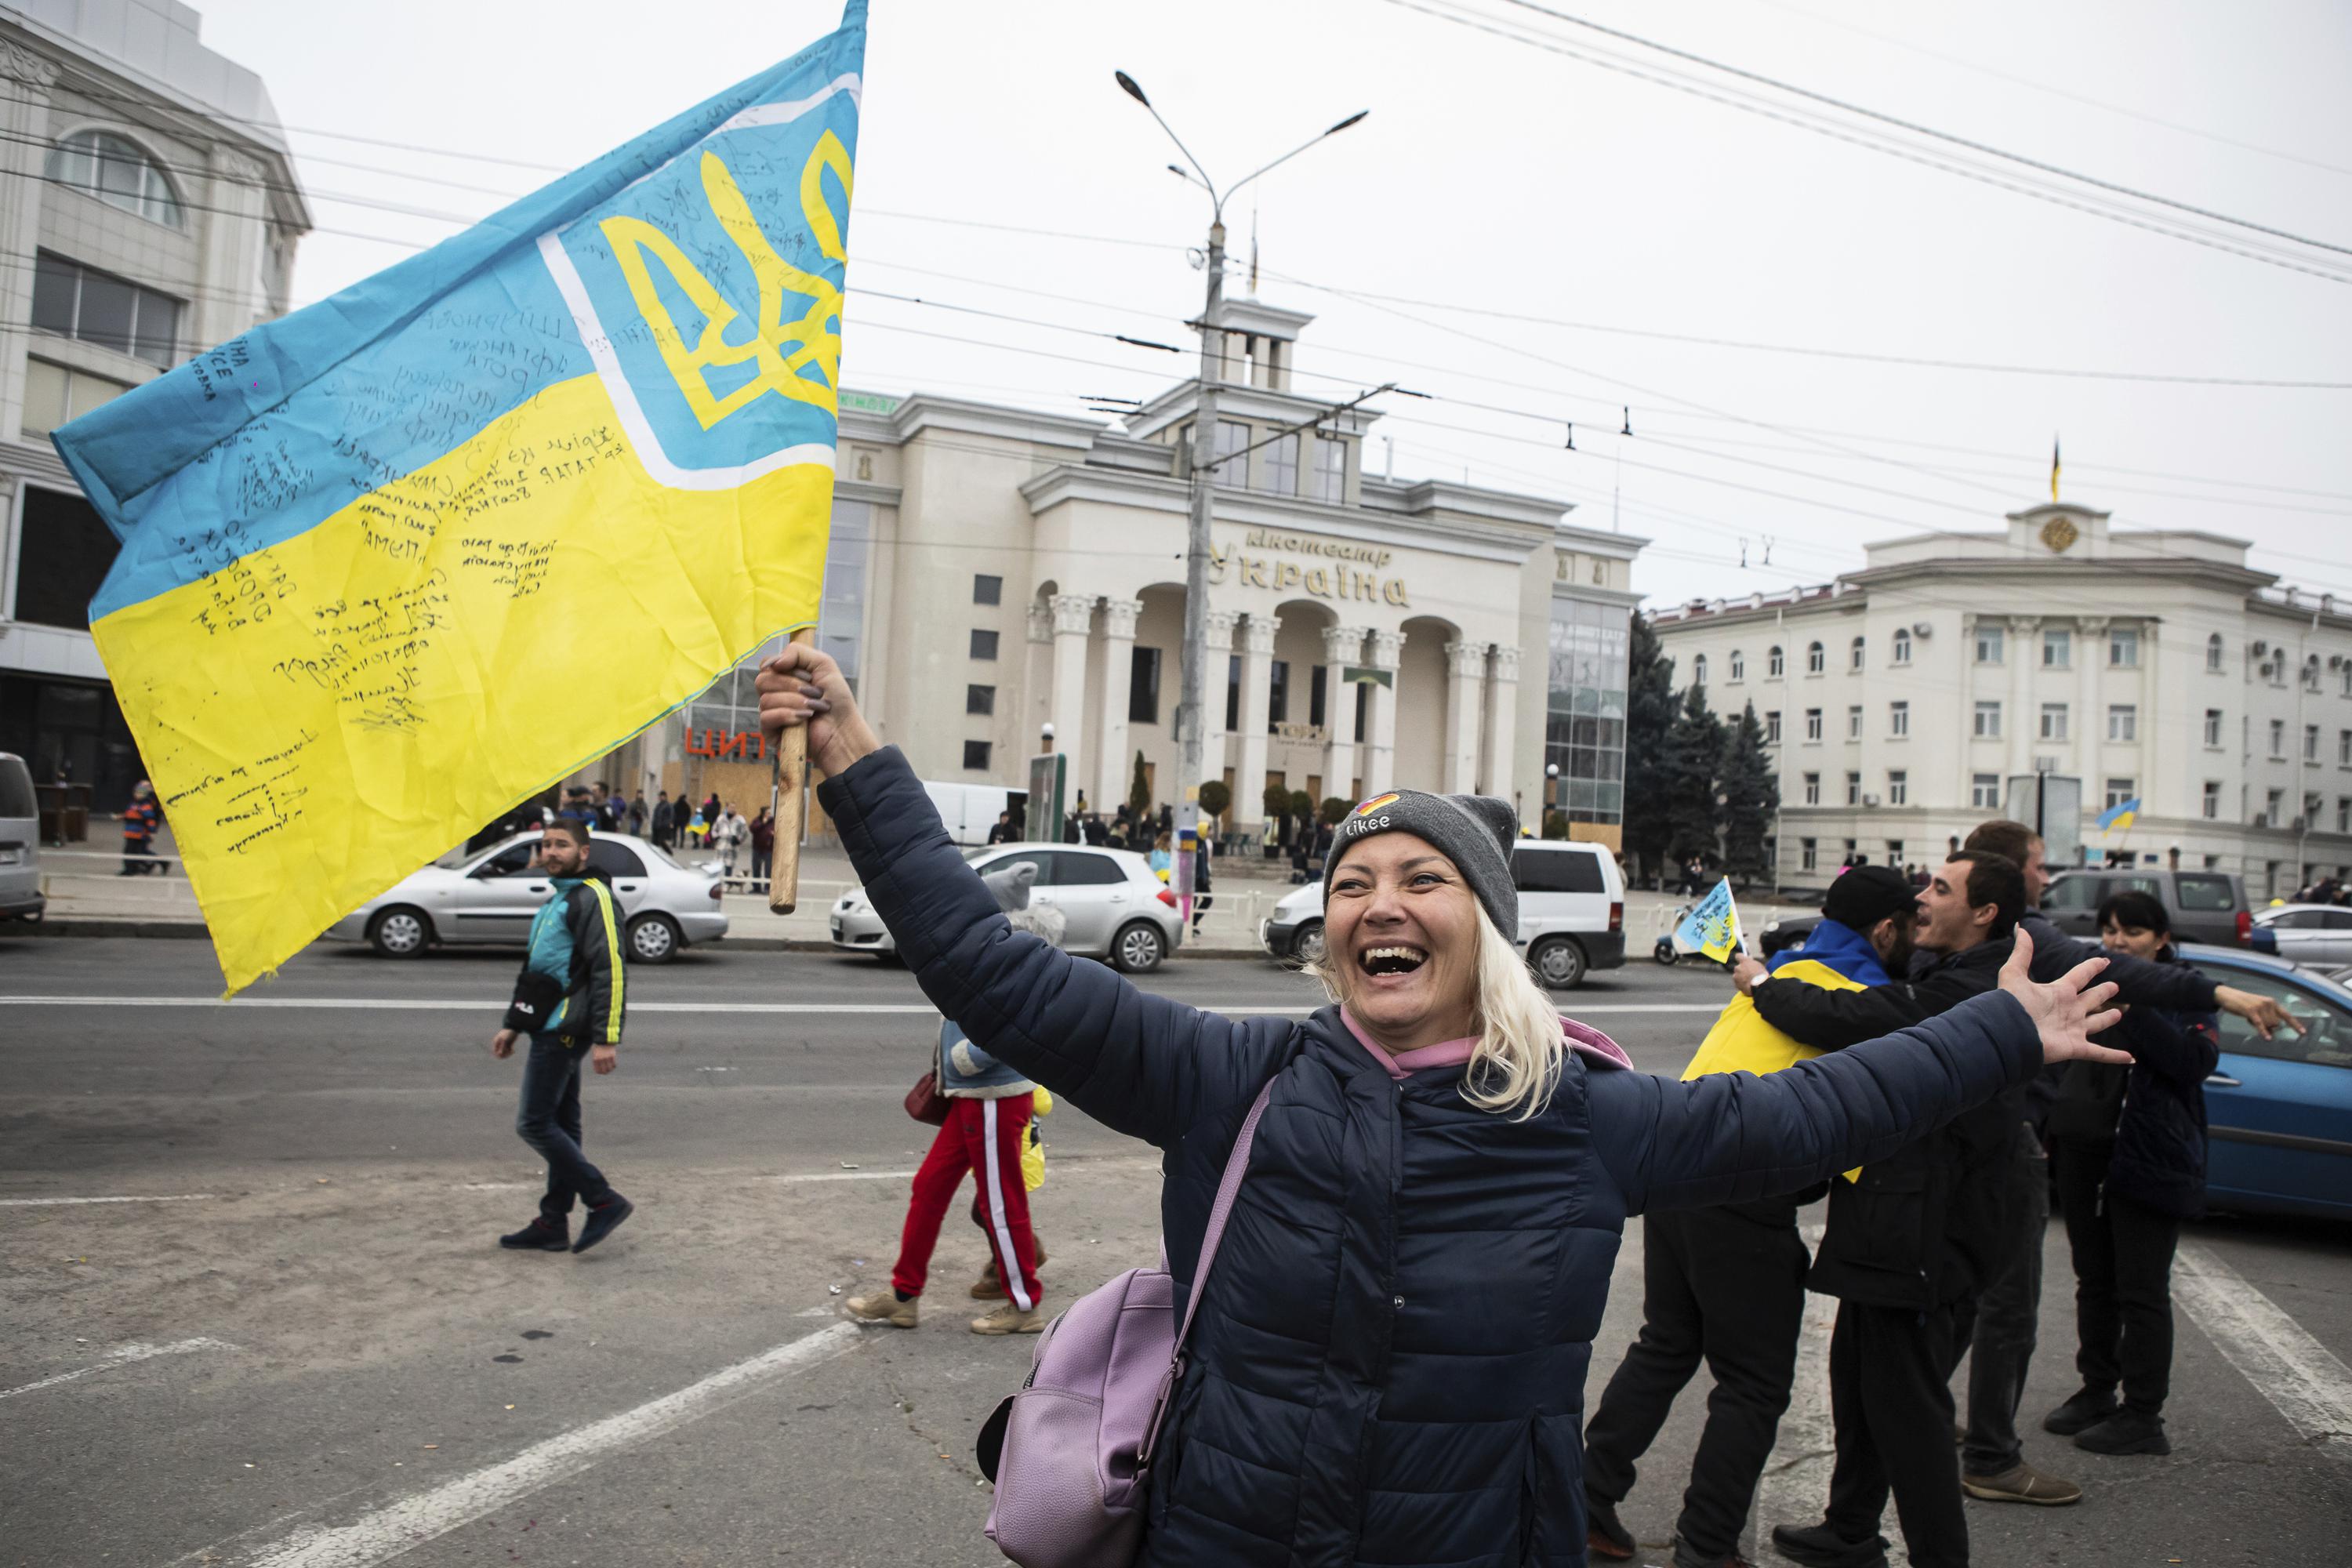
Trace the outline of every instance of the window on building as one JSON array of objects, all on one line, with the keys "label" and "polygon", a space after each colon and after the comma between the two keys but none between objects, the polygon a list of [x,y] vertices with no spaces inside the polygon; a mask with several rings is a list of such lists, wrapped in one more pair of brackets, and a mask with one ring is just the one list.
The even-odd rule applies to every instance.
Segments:
[{"label": "window on building", "polygon": [[182,302],[173,297],[80,265],[45,249],[37,256],[32,320],[35,330],[104,347],[167,369],[177,362]]},{"label": "window on building", "polygon": [[2063,742],[2069,738],[2069,711],[2067,703],[2046,703],[2041,704],[2039,739],[2047,742]]},{"label": "window on building", "polygon": [[998,658],[999,635],[995,630],[974,628],[970,632],[970,656],[972,659],[992,661]]},{"label": "window on building", "polygon": [[1847,736],[1848,741],[1858,741],[1863,738],[1864,723],[1864,708],[1860,705],[1853,705],[1848,708]]},{"label": "window on building", "polygon": [[1131,723],[1157,725],[1160,721],[1161,649],[1156,647],[1136,646],[1131,650],[1129,703],[1129,719]]},{"label": "window on building", "polygon": [[993,715],[996,689],[992,685],[967,684],[967,715]]},{"label": "window on building", "polygon": [[2209,636],[2206,645],[2205,657],[2205,668],[2210,672],[2221,673],[2224,668],[2225,650],[2224,638],[2217,633]]},{"label": "window on building", "polygon": [[1704,654],[1695,655],[1692,663],[1692,685],[1704,689],[1707,683],[1707,660]]},{"label": "window on building", "polygon": [[1905,700],[1896,700],[1889,704],[1890,736],[1897,738],[1907,737],[1909,731],[1910,704]]},{"label": "window on building", "polygon": [[1294,431],[1271,441],[1259,452],[1261,486],[1266,492],[1285,496],[1296,496],[1298,489],[1299,434]]},{"label": "window on building", "polygon": [[2285,730],[2284,720],[2273,719],[2268,722],[2269,755],[2275,759],[2284,759],[2285,755],[2284,733]]},{"label": "window on building", "polygon": [[1820,675],[1825,672],[1825,649],[1822,644],[1817,641],[1810,644],[1807,652],[1807,672],[1811,675]]},{"label": "window on building", "polygon": [[2042,663],[2044,668],[2059,669],[2071,668],[2072,634],[2070,629],[2055,628],[2042,631]]},{"label": "window on building", "polygon": [[1313,455],[1314,468],[1311,479],[1311,498],[1335,506],[1344,501],[1347,444],[1344,440],[1318,437],[1314,439]]},{"label": "window on building", "polygon": [[2004,628],[1999,625],[1979,622],[1974,636],[1974,662],[1984,665],[2000,665],[2005,663],[2005,640]]},{"label": "window on building", "polygon": [[2352,659],[2347,659],[2341,672],[2340,694],[2352,699]]},{"label": "window on building", "polygon": [[22,622],[87,631],[89,606],[115,559],[121,545],[82,495],[26,485],[23,492],[21,540],[17,557],[14,617]]},{"label": "window on building", "polygon": [[184,226],[183,212],[163,169],[142,149],[123,136],[89,129],[68,136],[48,153],[45,177],[81,191],[110,205],[172,227]]},{"label": "window on building", "polygon": [[2338,740],[2338,766],[2352,767],[2352,730],[2340,730]]},{"label": "window on building", "polygon": [[1906,864],[1904,858],[1905,850],[1905,843],[1901,840],[1886,840],[1885,844],[1886,855],[1885,863],[1900,870]]},{"label": "window on building", "polygon": [[2203,729],[2203,744],[2208,748],[2218,749],[2221,746],[2224,717],[2222,710],[2215,709],[2204,710]]},{"label": "window on building", "polygon": [[2317,830],[2323,804],[2322,796],[2315,793],[2307,793],[2303,797],[2301,821],[2307,829]]},{"label": "window on building", "polygon": [[2319,760],[2320,726],[2315,724],[2305,726],[2304,735],[2304,759],[2306,763],[2316,763]]},{"label": "window on building", "polygon": [[130,390],[130,384],[28,356],[22,429],[27,437],[45,434],[108,403]]},{"label": "window on building", "polygon": [[1817,708],[1805,710],[1805,740],[1809,742],[1821,742],[1823,739],[1823,710]]},{"label": "window on building", "polygon": [[2321,674],[2316,655],[2307,658],[2302,671],[2302,684],[2305,689],[2315,693],[2321,689]]},{"label": "window on building", "polygon": [[2352,796],[2339,796],[2336,801],[2336,832],[2340,835],[2352,834]]},{"label": "window on building", "polygon": [[2105,782],[2105,794],[2103,809],[2112,810],[2138,797],[2135,779],[2130,777],[2107,777]]},{"label": "window on building", "polygon": [[1887,804],[1891,806],[1900,806],[1907,805],[1907,772],[1904,770],[1890,770],[1887,774]]},{"label": "window on building", "polygon": [[993,606],[1001,604],[1003,582],[1002,575],[975,574],[972,601],[974,605]]},{"label": "window on building", "polygon": [[1809,806],[1818,806],[1821,803],[1821,775],[1815,772],[1802,774],[1803,804]]},{"label": "window on building", "polygon": [[1864,668],[1866,647],[1866,637],[1857,636],[1852,639],[1850,646],[1850,670],[1859,671]]},{"label": "window on building", "polygon": [[2284,826],[2283,815],[2284,807],[2284,789],[2271,788],[2266,791],[2264,811],[2257,826],[2268,827],[2276,827]]},{"label": "window on building", "polygon": [[2263,668],[2273,687],[2284,688],[2285,684],[2285,658],[2283,651],[2275,654]]},{"label": "window on building", "polygon": [[1996,811],[2000,808],[2001,777],[1996,773],[1978,773],[1971,775],[1970,799],[1971,809]]},{"label": "window on building", "polygon": [[1858,806],[1861,803],[1861,795],[1862,774],[1857,772],[1849,772],[1846,775],[1846,795],[1845,804],[1849,806]]},{"label": "window on building", "polygon": [[1213,481],[1217,486],[1240,489],[1247,487],[1249,458],[1243,455],[1250,445],[1251,427],[1247,423],[1220,420],[1217,426],[1213,455]]},{"label": "window on building", "polygon": [[1354,715],[1354,735],[1361,739],[1370,735],[1370,706],[1373,686],[1366,682],[1352,682]]},{"label": "window on building", "polygon": [[1768,651],[1768,679],[1781,679],[1784,675],[1785,669],[1783,649],[1778,646],[1773,646]]},{"label": "window on building", "polygon": [[1892,646],[1892,662],[1898,666],[1910,664],[1912,658],[1912,634],[1908,628],[1898,628],[1894,635]]},{"label": "window on building", "polygon": [[1973,734],[1977,739],[1998,738],[2001,735],[2001,704],[1999,700],[1986,701],[1980,700],[1974,703],[1973,724]]},{"label": "window on building", "polygon": [[966,771],[987,772],[991,766],[992,742],[986,741],[968,740],[963,742],[963,766]]},{"label": "window on building", "polygon": [[2208,780],[2203,783],[2201,803],[2201,816],[2208,820],[2218,820],[2221,807],[2222,786],[2221,781]]},{"label": "window on building", "polygon": [[1229,655],[1228,664],[1223,728],[1226,732],[1236,732],[1239,728],[1239,709],[1242,667],[1242,658]]},{"label": "window on building", "polygon": [[1817,840],[1813,838],[1800,838],[1801,858],[1801,871],[1812,872],[1818,869],[1818,848]]},{"label": "window on building", "polygon": [[2111,704],[2107,710],[2107,740],[2114,742],[2130,742],[2137,741],[2137,705],[2126,704]]},{"label": "window on building", "polygon": [[2136,668],[2139,662],[2140,635],[2138,628],[2120,626],[2109,629],[2108,664],[2116,668]]},{"label": "window on building", "polygon": [[1767,710],[1764,716],[1765,743],[1769,744],[1779,744],[1781,740],[1781,714],[1780,710]]},{"label": "window on building", "polygon": [[1269,728],[1288,721],[1288,706],[1290,666],[1287,660],[1270,660],[1268,718]]},{"label": "window on building", "polygon": [[1309,683],[1309,708],[1307,723],[1319,728],[1327,724],[1327,687],[1334,673],[1330,667],[1319,665],[1311,668]]},{"label": "window on building", "polygon": [[1735,649],[1729,654],[1727,683],[1741,683],[1744,679],[1745,665],[1743,650]]},{"label": "window on building", "polygon": [[1623,817],[1625,723],[1632,629],[1628,612],[1620,606],[1555,598],[1548,625],[1544,762],[1559,769],[1552,797],[1570,822],[1620,823]]}]

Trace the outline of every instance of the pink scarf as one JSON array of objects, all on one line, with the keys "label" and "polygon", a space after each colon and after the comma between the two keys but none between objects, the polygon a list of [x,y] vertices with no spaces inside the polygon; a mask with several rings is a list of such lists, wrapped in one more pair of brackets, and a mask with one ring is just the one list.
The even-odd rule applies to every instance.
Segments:
[{"label": "pink scarf", "polygon": [[[1357,1041],[1385,1068],[1392,1079],[1401,1080],[1418,1071],[1468,1064],[1478,1042],[1475,1037],[1446,1041],[1393,1055],[1374,1042],[1343,1005],[1339,1012],[1343,1023]],[[1632,1064],[1624,1050],[1601,1032],[1563,1016],[1561,1026],[1570,1048],[1607,1068],[1631,1069]]]}]

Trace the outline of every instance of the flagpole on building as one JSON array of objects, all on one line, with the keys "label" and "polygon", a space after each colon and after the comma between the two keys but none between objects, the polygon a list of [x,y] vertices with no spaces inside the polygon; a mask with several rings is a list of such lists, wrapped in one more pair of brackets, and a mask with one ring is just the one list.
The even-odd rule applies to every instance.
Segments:
[{"label": "flagpole on building", "polygon": [[[1199,792],[1205,766],[1204,699],[1207,683],[1208,567],[1210,563],[1218,390],[1223,370],[1222,333],[1219,328],[1225,254],[1223,203],[1264,174],[1366,118],[1368,110],[1341,120],[1293,150],[1258,168],[1222,192],[1129,73],[1116,71],[1118,87],[1150,112],[1192,167],[1170,164],[1171,171],[1208,191],[1213,204],[1206,257],[1206,294],[1199,327],[1202,342],[1200,384],[1191,444],[1191,505],[1187,540],[1185,621],[1176,723],[1180,747],[1175,793],[1180,829],[1197,826]],[[1171,882],[1187,891],[1193,887],[1192,835],[1181,836]],[[1237,800],[1244,819],[1263,805],[1252,800]]]}]

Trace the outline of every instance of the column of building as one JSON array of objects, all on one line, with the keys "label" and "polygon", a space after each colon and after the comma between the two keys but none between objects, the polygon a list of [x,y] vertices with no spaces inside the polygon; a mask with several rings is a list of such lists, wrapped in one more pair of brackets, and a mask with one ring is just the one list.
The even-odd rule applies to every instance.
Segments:
[{"label": "column of building", "polygon": [[1449,684],[1443,788],[1449,793],[1470,793],[1475,788],[1483,690],[1489,644],[1481,641],[1457,640],[1445,643]]},{"label": "column of building", "polygon": [[1385,681],[1371,685],[1368,720],[1369,737],[1364,762],[1365,790],[1369,795],[1393,787],[1397,693],[1395,687],[1405,633],[1376,630],[1370,634],[1371,651],[1369,667],[1385,676]]},{"label": "column of building", "polygon": [[1090,794],[1094,808],[1107,816],[1114,813],[1129,795],[1133,775],[1133,758],[1129,741],[1133,657],[1137,620],[1144,605],[1139,600],[1108,596],[1104,601],[1104,660],[1097,730],[1099,737],[1097,786]]},{"label": "column of building", "polygon": [[[1493,646],[1486,697],[1486,744],[1479,787],[1483,793],[1515,801],[1525,819],[1525,807],[1516,799],[1514,773],[1519,649],[1498,644]],[[1540,805],[1534,826],[1540,826]]]},{"label": "column of building", "polygon": [[1242,662],[1238,721],[1239,739],[1234,809],[1239,822],[1262,837],[1265,827],[1264,799],[1266,780],[1272,655],[1280,623],[1279,616],[1251,612],[1243,624]]},{"label": "column of building", "polygon": [[[1964,613],[1960,618],[1960,634],[1956,652],[1959,668],[1957,704],[1958,744],[1956,752],[1958,778],[1944,787],[1937,787],[1930,780],[1920,779],[1915,786],[1927,791],[1920,798],[1940,805],[1948,789],[1956,790],[1958,803],[1969,801],[1977,753],[1973,746],[1977,694],[1976,666],[1977,615]],[[2008,724],[2014,725],[2014,711],[2003,714]],[[2004,708],[2014,710],[2015,702],[2004,700]],[[1787,798],[1784,783],[1783,798]]]},{"label": "column of building", "polygon": [[2105,726],[2101,667],[2106,651],[2102,645],[2110,623],[2106,617],[2084,617],[2077,619],[2074,637],[2079,691],[2074,753],[2075,771],[2080,779],[2084,807],[2093,816],[2103,807],[2104,777],[2101,762]]},{"label": "column of building", "polygon": [[[49,92],[57,73],[53,63],[10,45],[0,48],[0,76],[7,79],[0,92],[0,246],[5,246],[12,263],[0,274],[0,321],[9,323],[0,342],[22,338],[32,317],[35,254],[38,245],[40,200],[47,187],[41,179],[48,138]],[[13,350],[0,353],[0,435],[14,437],[21,431],[26,374],[25,355]]]},{"label": "column of building", "polygon": [[[1236,612],[1212,609],[1206,612],[1201,722],[1202,732],[1202,781],[1220,780],[1228,769],[1237,769],[1239,763],[1231,757],[1231,731],[1226,727],[1225,689],[1232,655],[1233,633],[1242,616]],[[1229,805],[1223,820],[1228,829],[1245,819],[1236,808],[1241,798],[1236,786],[1234,802]]]},{"label": "column of building", "polygon": [[[1068,756],[1066,807],[1074,807],[1076,792],[1083,788],[1080,740],[1084,732],[1084,698],[1094,595],[1058,594],[1049,599],[1053,636],[1052,721],[1055,729],[1055,748]],[[1038,825],[1032,824],[1033,837],[1052,837],[1053,831],[1037,832]]]},{"label": "column of building", "polygon": [[1360,663],[1366,631],[1363,627],[1332,626],[1322,629],[1327,673],[1325,679],[1326,741],[1321,764],[1326,797],[1348,797],[1358,768],[1358,742],[1363,738],[1356,732],[1355,689],[1343,680],[1348,667]]},{"label": "column of building", "polygon": [[2039,723],[2038,710],[2034,710],[2032,672],[2038,661],[2037,637],[2042,623],[2038,616],[2011,616],[2006,622],[2008,637],[2013,647],[2010,687],[2011,725],[2008,752],[2011,775],[2028,774],[2033,772],[2033,749]]}]

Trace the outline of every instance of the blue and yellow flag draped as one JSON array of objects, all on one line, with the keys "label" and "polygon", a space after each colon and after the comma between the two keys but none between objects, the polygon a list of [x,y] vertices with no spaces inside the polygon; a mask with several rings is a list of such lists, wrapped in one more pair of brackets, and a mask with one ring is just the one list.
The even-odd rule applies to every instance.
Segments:
[{"label": "blue and yellow flag draped", "polygon": [[849,0],[840,31],[435,247],[314,306],[255,329],[56,432],[58,451],[124,546],[90,610],[92,632],[172,824],[232,991],[270,971],[331,923],[498,816],[653,722],[767,639],[815,618],[831,501],[846,233],[861,93],[865,0]]}]

